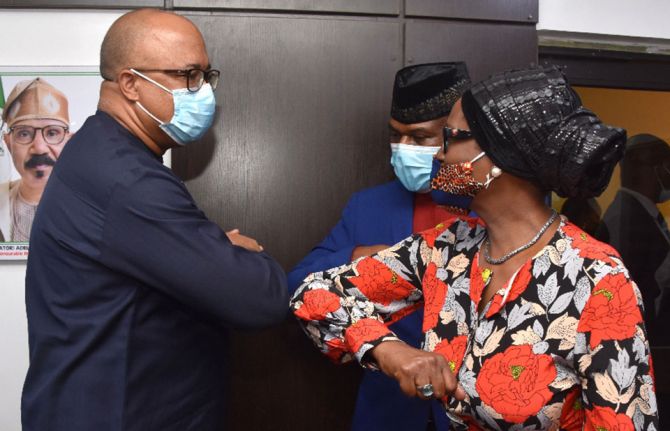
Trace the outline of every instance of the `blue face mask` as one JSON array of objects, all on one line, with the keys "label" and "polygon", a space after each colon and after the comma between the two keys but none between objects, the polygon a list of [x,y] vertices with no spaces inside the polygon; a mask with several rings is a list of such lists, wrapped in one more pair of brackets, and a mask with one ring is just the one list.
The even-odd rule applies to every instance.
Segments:
[{"label": "blue face mask", "polygon": [[406,189],[413,192],[419,192],[423,193],[430,191],[430,177],[433,158],[440,147],[411,145],[396,143],[392,143],[391,146],[392,151],[391,162],[396,175]]},{"label": "blue face mask", "polygon": [[213,122],[215,110],[215,98],[210,83],[204,83],[197,92],[190,92],[187,88],[171,90],[134,69],[129,69],[134,73],[173,95],[174,113],[172,119],[167,123],[162,121],[150,112],[138,101],[137,106],[158,123],[160,128],[173,140],[181,146],[202,138]]}]

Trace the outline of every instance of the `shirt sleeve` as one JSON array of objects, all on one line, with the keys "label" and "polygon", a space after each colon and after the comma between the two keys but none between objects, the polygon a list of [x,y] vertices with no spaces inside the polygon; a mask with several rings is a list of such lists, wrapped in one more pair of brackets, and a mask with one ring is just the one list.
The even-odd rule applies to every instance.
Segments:
[{"label": "shirt sleeve", "polygon": [[650,351],[644,326],[640,293],[625,271],[615,270],[596,283],[584,307],[577,326],[577,340],[574,359],[581,379],[582,391],[582,401],[585,412],[586,429],[633,429],[637,431],[658,431],[658,416]]},{"label": "shirt sleeve", "polygon": [[352,213],[356,204],[357,194],[355,194],[347,204],[338,223],[332,228],[328,235],[324,240],[311,250],[311,252],[288,273],[288,282],[289,294],[293,294],[308,274],[319,271],[322,271],[342,265],[351,261],[351,257],[354,249],[357,245],[354,241],[354,234],[356,218]]},{"label": "shirt sleeve", "polygon": [[266,253],[252,252],[232,244],[222,230],[198,209],[184,185],[170,171],[157,169],[144,171],[132,180],[119,182],[112,194],[107,210],[102,245],[101,260],[109,267],[167,295],[223,326],[241,328],[258,328],[281,322],[286,316],[288,299],[285,274],[279,264]]},{"label": "shirt sleeve", "polygon": [[430,268],[441,265],[442,252],[448,243],[437,239],[448,226],[442,225],[433,229],[410,237],[392,247],[369,257],[363,257],[349,264],[323,272],[311,274],[295,293],[291,301],[291,308],[308,335],[322,352],[336,362],[347,362],[354,357],[362,364],[365,353],[383,341],[398,339],[387,326],[420,306],[423,299],[422,285],[426,276],[434,275]]}]

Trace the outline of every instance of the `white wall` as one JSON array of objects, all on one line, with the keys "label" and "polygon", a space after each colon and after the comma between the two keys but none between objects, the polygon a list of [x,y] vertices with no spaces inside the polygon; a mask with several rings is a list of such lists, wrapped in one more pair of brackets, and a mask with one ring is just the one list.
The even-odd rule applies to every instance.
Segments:
[{"label": "white wall", "polygon": [[[106,31],[114,20],[122,13],[118,11],[42,11],[0,10],[0,25],[3,35],[0,51],[0,66],[96,66],[99,62],[99,48]],[[2,351],[0,355],[0,431],[20,431],[20,394],[28,364],[28,346],[24,296],[25,261],[17,262],[0,262],[0,344]]]},{"label": "white wall", "polygon": [[28,348],[24,296],[25,263],[5,262],[0,262],[0,344],[2,351],[0,359],[0,429],[9,431],[20,430],[20,398],[21,390],[28,364]]},{"label": "white wall", "polygon": [[539,0],[539,20],[537,30],[550,30],[572,32],[594,33],[640,37],[670,39],[670,27],[667,22],[670,15],[670,1],[664,0]]},{"label": "white wall", "polygon": [[[99,61],[99,48],[105,33],[111,24],[121,13],[117,11],[44,11],[0,10],[0,27],[3,33],[2,54],[0,58],[0,65],[14,66],[21,65],[97,65]],[[17,39],[12,43],[13,38]]]}]

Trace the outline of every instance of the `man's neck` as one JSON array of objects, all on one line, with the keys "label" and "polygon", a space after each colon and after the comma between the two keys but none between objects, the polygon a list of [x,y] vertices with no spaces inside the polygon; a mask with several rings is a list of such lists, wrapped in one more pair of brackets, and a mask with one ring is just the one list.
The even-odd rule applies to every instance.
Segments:
[{"label": "man's neck", "polygon": [[164,154],[167,148],[162,148],[156,140],[152,138],[150,133],[139,119],[137,110],[120,94],[114,83],[103,82],[100,93],[100,99],[98,105],[99,110],[108,114],[131,133],[143,142],[151,151],[159,156]]},{"label": "man's neck", "polygon": [[42,194],[44,190],[44,186],[32,187],[25,181],[20,180],[16,186],[18,188],[17,192],[20,199],[29,204],[35,205],[40,201]]}]

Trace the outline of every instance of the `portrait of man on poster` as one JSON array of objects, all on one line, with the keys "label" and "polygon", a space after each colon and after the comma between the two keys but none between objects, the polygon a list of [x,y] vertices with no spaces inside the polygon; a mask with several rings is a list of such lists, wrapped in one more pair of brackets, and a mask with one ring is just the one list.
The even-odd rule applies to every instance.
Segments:
[{"label": "portrait of man on poster", "polygon": [[[3,214],[0,218],[0,240],[4,242],[25,242],[29,240],[32,221],[38,204],[53,168],[64,146],[70,137],[70,121],[67,96],[59,90],[40,77],[19,82],[12,90],[7,99],[2,112],[2,136],[4,148],[20,178],[16,179],[3,172],[0,193],[0,210]],[[7,169],[9,164],[5,161],[3,168]]]}]

